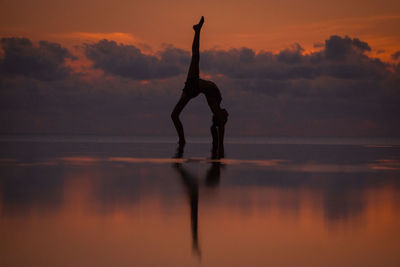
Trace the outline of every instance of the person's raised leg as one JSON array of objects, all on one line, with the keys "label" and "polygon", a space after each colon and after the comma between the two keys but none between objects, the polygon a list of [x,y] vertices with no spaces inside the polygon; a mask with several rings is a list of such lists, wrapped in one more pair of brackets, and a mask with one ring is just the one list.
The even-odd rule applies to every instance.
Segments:
[{"label": "person's raised leg", "polygon": [[187,80],[191,80],[195,81],[199,79],[199,65],[200,55],[199,51],[200,39],[200,33],[202,26],[204,22],[204,17],[202,16],[199,23],[193,26],[195,33],[192,45],[192,57],[187,77]]},{"label": "person's raised leg", "polygon": [[[195,29],[195,34],[192,46],[192,58],[188,73],[187,80],[192,80],[192,85],[198,88],[199,72],[199,45],[200,31],[204,22],[204,17],[202,17],[199,23],[193,26],[194,31]],[[183,145],[186,143],[184,135],[183,125],[179,119],[179,116],[185,106],[189,102],[190,98],[187,94],[183,93],[180,99],[176,105],[171,115],[173,121],[179,137],[179,145]]]},{"label": "person's raised leg", "polygon": [[183,146],[186,143],[184,133],[183,126],[179,118],[179,116],[182,111],[190,99],[190,97],[184,93],[182,93],[181,97],[171,113],[171,117],[173,121],[175,127],[177,131],[179,138],[179,145]]}]

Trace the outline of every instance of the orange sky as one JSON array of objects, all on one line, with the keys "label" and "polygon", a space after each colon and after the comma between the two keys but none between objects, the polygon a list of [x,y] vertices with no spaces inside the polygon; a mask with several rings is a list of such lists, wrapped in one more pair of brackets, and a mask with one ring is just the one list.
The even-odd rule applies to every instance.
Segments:
[{"label": "orange sky", "polygon": [[202,14],[207,18],[202,38],[202,48],[223,48],[247,46],[256,50],[270,50],[277,51],[298,42],[309,51],[315,43],[323,42],[331,35],[336,34],[359,38],[371,44],[373,55],[380,49],[379,57],[388,60],[393,52],[400,49],[400,2],[395,0],[370,1],[342,0],[337,1],[295,0],[271,1],[252,0],[246,1],[213,1],[209,0],[197,1],[158,0],[136,1],[117,0],[113,1],[99,0],[71,0],[67,1],[41,0],[32,1],[22,0],[3,0],[0,9],[0,36],[25,36],[35,40],[42,39],[62,42],[67,45],[79,43],[83,41],[93,41],[103,38],[113,39],[120,42],[137,44],[143,49],[145,44],[156,50],[164,44],[170,44],[189,50],[192,37],[191,26]]}]

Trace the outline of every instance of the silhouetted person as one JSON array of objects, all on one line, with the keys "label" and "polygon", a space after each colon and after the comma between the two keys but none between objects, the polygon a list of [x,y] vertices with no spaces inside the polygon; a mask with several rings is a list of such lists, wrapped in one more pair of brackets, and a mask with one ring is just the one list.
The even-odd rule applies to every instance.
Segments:
[{"label": "silhouetted person", "polygon": [[199,65],[200,55],[199,50],[200,32],[204,22],[204,17],[202,17],[199,23],[193,26],[195,33],[192,48],[192,57],[186,81],[182,94],[171,115],[173,121],[179,137],[179,145],[183,146],[186,142],[182,123],[179,119],[179,115],[190,100],[202,93],[206,96],[207,102],[213,114],[211,130],[213,141],[213,151],[216,151],[215,156],[219,158],[224,157],[224,136],[225,126],[228,116],[228,112],[220,107],[220,104],[222,100],[221,94],[217,86],[213,82],[199,78]]}]

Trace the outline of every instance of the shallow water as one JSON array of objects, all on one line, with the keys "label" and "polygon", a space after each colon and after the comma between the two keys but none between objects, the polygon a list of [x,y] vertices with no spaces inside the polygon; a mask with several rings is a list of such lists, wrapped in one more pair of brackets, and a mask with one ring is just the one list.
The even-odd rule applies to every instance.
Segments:
[{"label": "shallow water", "polygon": [[400,262],[400,159],[400,146],[359,142],[342,144],[303,143],[299,142],[266,144],[262,143],[254,144],[235,142],[226,145],[227,158],[220,161],[209,160],[209,145],[201,142],[186,145],[184,159],[171,159],[175,152],[175,145],[164,140],[158,143],[144,142],[103,141],[96,139],[65,141],[45,139],[3,140],[0,145],[0,266],[188,266],[193,265],[216,266],[399,266]]}]

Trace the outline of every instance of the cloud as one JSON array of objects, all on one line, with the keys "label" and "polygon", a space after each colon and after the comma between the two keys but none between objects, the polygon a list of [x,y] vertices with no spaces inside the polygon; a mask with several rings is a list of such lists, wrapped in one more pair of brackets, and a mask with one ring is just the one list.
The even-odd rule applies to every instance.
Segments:
[{"label": "cloud", "polygon": [[109,41],[105,39],[93,44],[85,44],[85,53],[88,58],[94,62],[93,68],[103,69],[106,73],[130,78],[136,80],[143,80],[167,78],[181,74],[185,71],[190,58],[188,52],[174,47],[168,47],[164,50],[159,52],[158,56],[143,54],[140,49],[132,45],[117,44],[115,41]]},{"label": "cloud", "polygon": [[312,46],[315,48],[323,48],[325,46],[324,43],[316,43]]},{"label": "cloud", "polygon": [[396,60],[400,58],[400,50],[398,51],[397,51],[391,55],[392,57],[392,59]]},{"label": "cloud", "polygon": [[31,77],[40,80],[56,80],[66,78],[72,69],[64,65],[66,59],[76,59],[70,52],[59,44],[46,41],[40,41],[38,45],[34,45],[29,39],[23,38],[1,38],[0,43],[3,51],[3,55],[0,59],[0,75],[21,75]]},{"label": "cloud", "polygon": [[[348,136],[359,137],[384,136],[399,137],[400,95],[400,63],[396,67],[369,56],[370,47],[367,43],[356,38],[331,36],[317,52],[306,53],[300,45],[296,44],[277,53],[265,51],[257,52],[249,48],[222,50],[214,49],[201,52],[201,73],[213,80],[220,88],[223,98],[222,104],[230,112],[230,120],[227,126],[227,134],[231,136]],[[81,79],[87,74],[83,73],[78,75],[66,72],[63,79],[39,79],[33,68],[26,70],[17,80],[13,75],[4,73],[0,82],[0,131],[4,133],[53,133],[135,135],[176,135],[175,130],[168,116],[180,96],[190,59],[189,52],[170,46],[154,54],[146,54],[133,45],[119,44],[114,41],[103,40],[83,46],[86,57],[93,62],[93,68],[102,70],[107,75],[100,75],[90,79]],[[211,114],[204,97],[200,96],[189,103],[181,117],[188,135],[208,135]],[[33,47],[28,39],[21,39],[28,43],[24,47]],[[14,52],[24,57],[27,52]],[[49,74],[57,75],[49,70]],[[40,55],[47,59],[46,54]]]},{"label": "cloud", "polygon": [[371,51],[370,46],[365,42],[361,41],[357,38],[352,39],[347,36],[343,38],[339,36],[331,36],[330,39],[326,40],[325,45],[325,58],[332,60],[342,60],[347,58],[347,57],[356,55],[360,53],[363,53],[367,51]]},{"label": "cloud", "polygon": [[324,49],[320,51],[304,54],[304,50],[298,43],[289,49],[285,49],[276,54],[269,52],[260,52],[256,54],[253,50],[246,48],[226,50],[211,50],[205,51],[202,55],[202,66],[205,71],[214,74],[222,74],[235,79],[255,79],[264,80],[267,84],[271,80],[279,80],[286,81],[296,79],[317,79],[321,77],[330,77],[340,79],[380,79],[387,74],[387,68],[386,64],[377,59],[369,58],[365,53],[371,49],[367,43],[356,38],[352,39],[348,37],[331,36],[325,43]]}]

